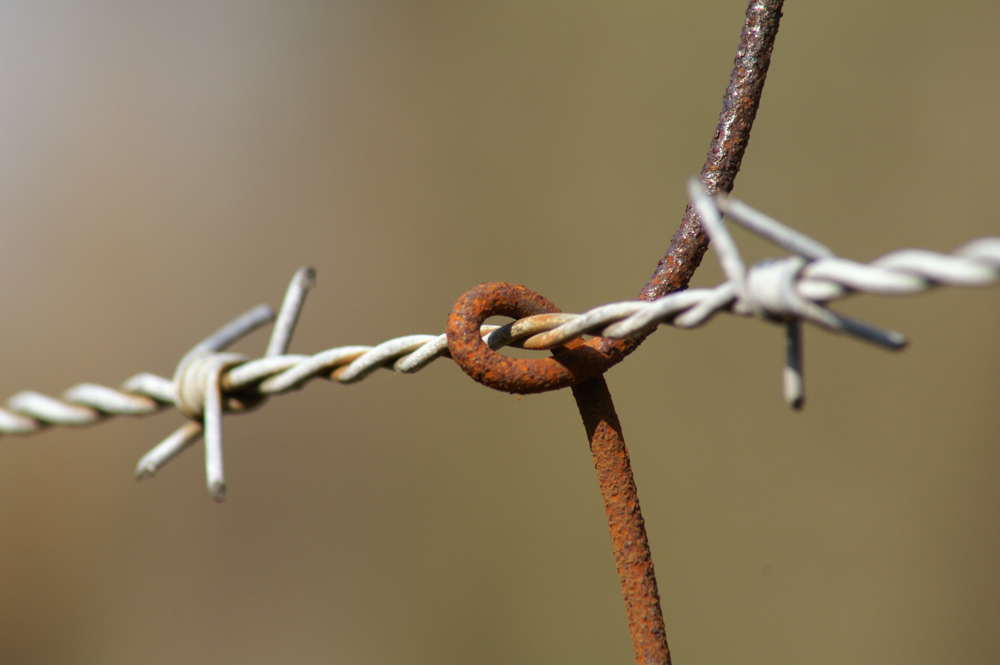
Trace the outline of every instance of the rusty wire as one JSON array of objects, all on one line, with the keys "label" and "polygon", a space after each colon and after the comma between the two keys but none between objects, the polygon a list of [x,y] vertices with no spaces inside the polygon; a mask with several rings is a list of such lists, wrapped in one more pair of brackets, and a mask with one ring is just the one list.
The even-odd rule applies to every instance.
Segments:
[{"label": "rusty wire", "polygon": [[[671,661],[650,550],[625,444],[610,393],[602,376],[574,388],[574,398],[588,433],[608,518],[614,552],[627,613],[636,663],[669,665]],[[736,56],[724,96],[722,109],[700,177],[710,194],[730,194],[743,158],[759,105],[782,15],[783,0],[749,0]],[[708,247],[708,238],[702,230],[693,207],[689,205],[665,255],[638,297],[641,301],[652,300],[686,288]],[[603,342],[597,348],[607,359],[609,366],[635,350],[645,337],[640,335],[631,339]],[[610,441],[602,436],[610,429],[618,435],[612,446],[621,448],[622,466],[603,464],[597,451]],[[609,509],[608,497],[625,485],[631,488],[634,506],[630,511],[620,512]],[[630,559],[626,551],[633,545],[638,546],[649,567],[622,565]],[[615,535],[638,533],[642,538],[637,541],[623,541]]]},{"label": "rusty wire", "polygon": [[608,522],[615,560],[626,606],[626,612],[637,663],[670,663],[669,652],[652,557],[623,431],[604,377],[599,376],[571,388],[590,441],[590,446]]}]

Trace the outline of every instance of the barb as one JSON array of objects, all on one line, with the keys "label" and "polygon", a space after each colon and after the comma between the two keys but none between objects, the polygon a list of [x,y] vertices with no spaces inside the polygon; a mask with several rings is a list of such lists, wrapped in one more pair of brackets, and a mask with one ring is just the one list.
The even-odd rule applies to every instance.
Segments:
[{"label": "barb", "polygon": [[[513,284],[487,284],[474,288],[459,301],[449,321],[448,334],[403,336],[372,346],[340,346],[310,356],[286,353],[306,292],[315,283],[312,268],[302,268],[293,278],[264,357],[256,359],[223,351],[228,345],[276,317],[266,304],[254,308],[202,341],[182,357],[171,379],[143,372],[130,378],[116,389],[88,383],[73,386],[58,399],[28,391],[15,394],[0,411],[0,434],[29,434],[53,425],[82,426],[116,415],[146,415],[174,405],[191,420],[140,459],[136,472],[139,477],[149,476],[204,435],[206,439],[207,482],[214,497],[222,501],[225,492],[221,431],[221,414],[247,411],[258,406],[270,396],[296,390],[317,377],[348,383],[360,381],[381,367],[412,374],[437,359],[451,356],[477,381],[506,391],[531,392],[578,384],[600,373],[591,366],[592,347],[583,343],[584,334],[613,339],[636,339],[664,324],[690,329],[704,324],[719,312],[759,318],[786,326],[785,398],[796,409],[803,404],[801,321],[894,350],[905,346],[904,335],[857,321],[829,310],[825,304],[852,294],[911,295],[939,286],[982,286],[1000,281],[1000,238],[985,238],[968,243],[949,255],[917,250],[896,251],[865,265],[835,256],[827,247],[739,201],[720,194],[711,197],[698,179],[691,179],[688,195],[715,247],[727,280],[715,287],[676,292],[652,301],[628,301],[602,305],[579,315],[561,313],[543,297]],[[793,254],[787,258],[759,263],[746,269],[722,215]],[[535,350],[556,349],[556,357],[519,360],[495,353],[507,344]],[[481,321],[495,313],[519,318],[504,326],[482,326]],[[530,390],[523,390],[525,376],[535,376]]]}]

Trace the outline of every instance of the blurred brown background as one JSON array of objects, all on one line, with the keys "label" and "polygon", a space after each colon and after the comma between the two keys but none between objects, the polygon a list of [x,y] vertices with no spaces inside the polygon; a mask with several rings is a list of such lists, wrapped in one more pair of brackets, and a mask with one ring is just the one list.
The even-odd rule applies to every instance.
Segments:
[{"label": "blurred brown background", "polygon": [[[528,284],[571,312],[636,295],[669,242],[684,209],[684,180],[699,170],[718,114],[745,10],[745,2],[107,2],[7,2],[0,5],[0,192],[0,302],[3,308],[2,397],[27,388],[55,394],[82,380],[114,385],[142,370],[169,376],[185,349],[236,314],[261,301],[277,305],[295,268],[311,263],[319,273],[291,350],[303,353],[419,332],[440,333],[455,298],[472,285],[496,279]],[[354,387],[319,382],[224,423],[229,501],[216,506],[205,489],[200,445],[143,484],[131,480],[137,458],[183,421],[176,412],[0,441],[0,663],[628,663],[633,659],[600,499],[582,427],[568,392],[516,399],[475,385],[450,363],[441,361],[415,377],[381,372]],[[807,331],[808,408],[799,414],[784,409],[780,394],[781,330],[755,321],[721,318],[698,332],[662,330],[607,376],[626,430],[655,558],[676,663],[994,663],[1000,661],[1000,447],[997,435],[1000,290],[945,291],[903,300],[857,298],[839,309],[910,334],[912,347],[897,355],[811,329]],[[736,189],[737,195],[858,260],[910,245],[945,251],[998,230],[1000,3],[967,2],[788,3],[762,107]],[[711,252],[695,282],[712,285],[721,279]],[[752,261],[776,251],[741,234]],[[239,349],[261,354],[266,335],[258,333]]]}]

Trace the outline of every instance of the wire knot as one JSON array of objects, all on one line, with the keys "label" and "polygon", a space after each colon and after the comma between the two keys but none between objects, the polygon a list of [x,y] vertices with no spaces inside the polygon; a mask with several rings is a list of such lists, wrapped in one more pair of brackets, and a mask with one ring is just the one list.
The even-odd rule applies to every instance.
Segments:
[{"label": "wire knot", "polygon": [[192,420],[202,421],[204,416],[206,395],[210,393],[217,393],[222,412],[243,412],[259,406],[268,397],[264,394],[244,392],[238,394],[227,391],[222,379],[225,372],[249,361],[249,357],[235,353],[218,353],[205,350],[198,353],[186,355],[179,364],[174,375],[175,404],[182,413]]},{"label": "wire knot", "polygon": [[[228,372],[249,362],[249,358],[242,354],[222,352],[225,348],[262,325],[276,319],[273,310],[265,305],[260,305],[224,326],[194,347],[178,363],[171,385],[175,405],[191,420],[141,458],[136,469],[136,476],[140,478],[152,475],[167,462],[203,436],[205,441],[206,477],[209,490],[216,500],[224,501],[226,488],[223,466],[222,431],[222,414],[246,411],[260,405],[269,395],[259,390],[259,383],[266,375],[259,377],[256,382],[230,383],[227,379]],[[287,351],[307,291],[314,285],[315,275],[312,268],[301,268],[293,278],[274,326],[265,357],[273,360]]]},{"label": "wire knot", "polygon": [[750,267],[745,276],[743,293],[737,296],[732,309],[735,313],[759,316],[777,322],[786,322],[791,319],[807,316],[814,313],[815,305],[798,294],[796,285],[801,274],[808,262],[804,257],[792,256],[781,259],[763,261]]}]

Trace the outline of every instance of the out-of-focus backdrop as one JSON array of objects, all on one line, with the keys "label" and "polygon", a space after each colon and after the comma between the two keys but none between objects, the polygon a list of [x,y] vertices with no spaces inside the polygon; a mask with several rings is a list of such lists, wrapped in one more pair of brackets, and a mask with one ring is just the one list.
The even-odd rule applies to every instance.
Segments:
[{"label": "out-of-focus backdrop", "polygon": [[[319,273],[291,350],[306,353],[413,333],[440,333],[455,298],[477,283],[499,279],[527,284],[570,311],[634,297],[664,251],[683,213],[685,180],[700,169],[715,124],[744,16],[744,2],[145,2],[5,2],[0,8],[0,305],[3,313],[0,394],[32,389],[55,395],[82,380],[114,385],[142,370],[169,376],[184,350],[233,316],[262,301],[277,305],[295,268],[310,263]],[[205,489],[200,445],[142,484],[131,479],[136,459],[182,422],[176,412],[0,441],[0,660],[4,663],[627,663],[633,657],[604,517],[584,433],[568,391],[519,399],[481,388],[445,360],[412,377],[381,372],[353,387],[320,382],[224,423],[229,500],[216,506]],[[1000,288],[898,299],[855,298],[837,308],[910,334],[913,346],[899,355],[807,329],[807,408],[792,414],[780,397],[781,330],[758,322],[724,317],[697,331],[660,330],[608,377],[628,439],[658,573],[670,643],[677,663],[994,663],[1000,661],[1000,439]],[[788,2],[761,108],[736,189],[739,197],[862,261],[909,245],[945,251],[1000,229],[997,3]],[[722,278],[710,251],[695,283],[710,286]],[[738,238],[752,261],[776,252],[744,234]],[[261,354],[267,337],[259,332],[238,349]]]}]

